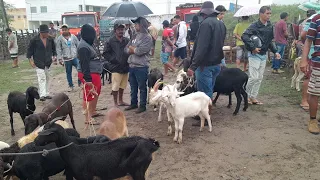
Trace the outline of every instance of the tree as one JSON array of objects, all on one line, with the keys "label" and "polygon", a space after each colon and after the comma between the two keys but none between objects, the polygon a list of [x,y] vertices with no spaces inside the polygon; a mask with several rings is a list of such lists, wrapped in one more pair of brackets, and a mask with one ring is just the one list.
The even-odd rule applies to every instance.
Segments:
[{"label": "tree", "polygon": [[[4,1],[4,6],[7,12],[8,9],[10,9],[14,8],[14,6],[5,2]],[[0,23],[2,21],[4,24],[3,12],[2,14],[2,10],[0,7]],[[7,14],[8,21],[9,23],[14,20],[9,16]]]}]

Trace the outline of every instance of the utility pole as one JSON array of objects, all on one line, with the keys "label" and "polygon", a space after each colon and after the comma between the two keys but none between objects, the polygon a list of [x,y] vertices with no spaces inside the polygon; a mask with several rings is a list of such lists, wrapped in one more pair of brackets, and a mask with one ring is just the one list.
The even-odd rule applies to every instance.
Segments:
[{"label": "utility pole", "polygon": [[261,0],[258,0],[258,4],[261,4]]},{"label": "utility pole", "polygon": [[171,0],[167,0],[167,14],[170,14],[171,8]]},{"label": "utility pole", "polygon": [[2,12],[3,20],[4,23],[7,29],[8,27],[9,29],[9,25],[7,16],[4,4],[4,1],[2,0],[0,0],[0,7]]},{"label": "utility pole", "polygon": [[237,11],[238,1],[239,0],[236,0],[235,9],[234,8],[234,13]]}]

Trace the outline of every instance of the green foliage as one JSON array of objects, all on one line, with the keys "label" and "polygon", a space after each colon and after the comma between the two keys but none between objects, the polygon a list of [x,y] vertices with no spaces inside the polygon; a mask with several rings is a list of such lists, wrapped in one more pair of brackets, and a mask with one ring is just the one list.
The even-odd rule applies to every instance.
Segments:
[{"label": "green foliage", "polygon": [[[4,3],[4,4],[6,11],[9,9],[15,8],[14,7],[14,6],[5,2]],[[0,18],[2,21],[3,23],[3,15],[1,7],[0,9]],[[9,15],[8,17],[8,13],[7,13],[7,17],[9,22],[13,21],[11,17]]]},{"label": "green foliage", "polygon": [[[276,23],[280,18],[280,14],[283,12],[287,12],[289,15],[288,23],[293,23],[295,18],[298,19],[300,14],[302,19],[306,18],[306,12],[298,8],[298,4],[288,5],[278,5],[272,4],[274,5],[271,5],[272,14],[271,19],[271,23]],[[238,22],[239,18],[237,18],[233,17],[234,13],[233,12],[229,12],[225,14],[224,21],[228,31],[233,31],[233,30]],[[258,19],[258,15],[255,15],[251,17],[251,21],[257,20]]]}]

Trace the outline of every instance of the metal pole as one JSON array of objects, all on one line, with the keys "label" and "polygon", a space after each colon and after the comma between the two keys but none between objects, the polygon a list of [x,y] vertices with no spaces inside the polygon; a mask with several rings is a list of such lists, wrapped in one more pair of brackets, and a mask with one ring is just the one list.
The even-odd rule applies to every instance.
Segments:
[{"label": "metal pole", "polygon": [[238,1],[239,0],[236,0],[236,2],[234,12],[236,12],[237,11]]},{"label": "metal pole", "polygon": [[261,0],[258,0],[258,4],[261,4]]},{"label": "metal pole", "polygon": [[3,20],[6,27],[7,28],[9,28],[9,25],[7,16],[4,4],[4,1],[2,0],[0,0],[0,7],[2,11]]}]

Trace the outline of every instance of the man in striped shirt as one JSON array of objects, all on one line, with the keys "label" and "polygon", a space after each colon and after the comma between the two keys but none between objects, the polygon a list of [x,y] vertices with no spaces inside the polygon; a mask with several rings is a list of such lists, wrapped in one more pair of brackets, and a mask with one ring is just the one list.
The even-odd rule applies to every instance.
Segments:
[{"label": "man in striped shirt", "polygon": [[308,68],[308,55],[312,44],[313,42],[314,48],[314,53],[312,54],[311,61],[311,73],[310,80],[308,85],[309,101],[309,107],[310,119],[308,124],[308,128],[309,132],[315,134],[319,134],[320,130],[318,126],[318,122],[316,118],[318,105],[318,96],[320,96],[320,14],[317,14],[312,18],[305,43],[302,56],[302,60],[300,65],[301,69],[304,73],[306,73]]}]

